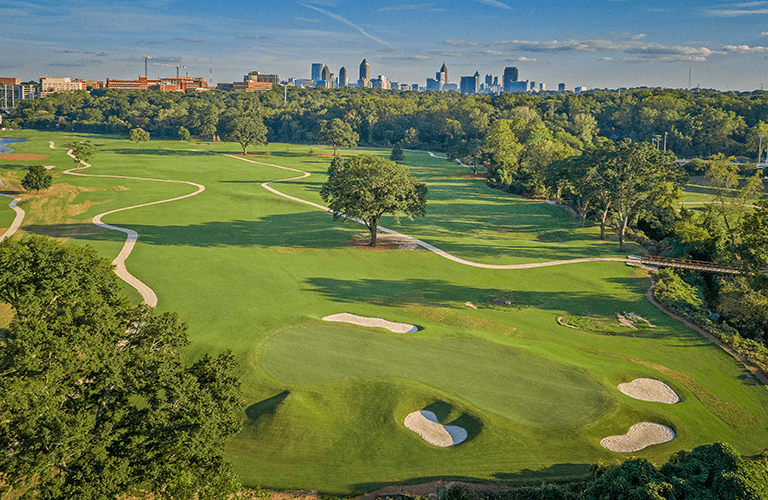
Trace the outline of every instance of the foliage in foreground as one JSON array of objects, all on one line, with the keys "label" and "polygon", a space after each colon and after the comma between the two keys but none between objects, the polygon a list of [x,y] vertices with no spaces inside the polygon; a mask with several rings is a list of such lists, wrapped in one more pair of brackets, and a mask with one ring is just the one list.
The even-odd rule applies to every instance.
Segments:
[{"label": "foliage in foreground", "polygon": [[720,443],[696,447],[691,451],[680,451],[671,456],[668,462],[659,468],[645,459],[630,459],[619,465],[599,465],[594,467],[591,476],[587,481],[563,486],[551,485],[514,489],[496,493],[475,492],[462,488],[450,488],[444,494],[441,500],[535,500],[741,500],[768,500],[768,458],[764,455],[754,460],[745,460],[730,446]]},{"label": "foliage in foreground", "polygon": [[3,473],[0,493],[25,489],[27,496],[45,499],[63,498],[86,499],[152,495],[156,498],[225,498],[240,485],[223,455],[224,441],[241,428],[239,391],[235,360],[230,352],[204,357],[190,366],[182,364],[181,351],[187,344],[186,327],[171,313],[159,315],[146,306],[132,306],[122,294],[110,264],[99,257],[93,249],[62,245],[44,238],[32,237],[19,241],[0,242],[0,301],[10,304],[16,314],[0,343],[0,469]]}]

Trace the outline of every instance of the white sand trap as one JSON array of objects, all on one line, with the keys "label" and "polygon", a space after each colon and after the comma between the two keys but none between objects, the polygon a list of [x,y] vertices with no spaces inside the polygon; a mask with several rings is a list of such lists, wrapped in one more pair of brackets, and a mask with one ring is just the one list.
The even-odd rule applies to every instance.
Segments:
[{"label": "white sand trap", "polygon": [[439,423],[435,413],[425,410],[409,413],[404,420],[405,426],[410,430],[420,435],[424,440],[433,445],[441,447],[447,447],[456,445],[466,440],[468,436],[467,431],[463,428],[456,426],[445,426]]},{"label": "white sand trap", "polygon": [[632,320],[642,321],[646,323],[649,327],[654,328],[657,326],[653,324],[648,320],[641,316],[636,314],[637,313],[631,312],[627,313],[625,312],[626,317]]},{"label": "white sand trap", "polygon": [[348,313],[341,313],[323,317],[322,320],[330,322],[342,322],[369,327],[380,327],[385,328],[395,333],[413,333],[419,331],[415,325],[391,322],[380,318],[375,318],[359,316]]},{"label": "white sand trap", "polygon": [[637,329],[637,328],[630,319],[627,318],[623,315],[619,313],[615,313],[621,325],[627,327],[631,329]]},{"label": "white sand trap", "polygon": [[471,301],[466,301],[464,305],[467,307],[474,308],[472,309],[477,309],[477,305],[476,307]]},{"label": "white sand trap", "polygon": [[627,434],[618,436],[611,436],[603,439],[600,443],[603,447],[611,451],[625,453],[638,451],[652,445],[664,443],[671,441],[675,438],[675,434],[673,430],[665,425],[647,422],[642,422],[632,426],[629,430]]},{"label": "white sand trap", "polygon": [[47,170],[51,170],[57,167],[54,165],[50,165],[52,166],[45,166],[43,167]]},{"label": "white sand trap", "polygon": [[673,389],[666,384],[658,380],[646,378],[639,378],[627,383],[622,383],[617,386],[618,390],[628,396],[642,401],[657,402],[672,404],[678,403],[680,399]]}]

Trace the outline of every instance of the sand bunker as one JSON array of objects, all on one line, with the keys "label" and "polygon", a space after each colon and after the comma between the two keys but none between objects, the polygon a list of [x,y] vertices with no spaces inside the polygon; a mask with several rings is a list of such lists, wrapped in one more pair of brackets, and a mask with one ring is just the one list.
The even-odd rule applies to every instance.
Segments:
[{"label": "sand bunker", "polygon": [[364,317],[346,313],[341,313],[324,317],[322,321],[335,322],[342,322],[349,323],[361,326],[372,327],[380,327],[385,328],[395,333],[413,333],[418,331],[418,328],[414,325],[409,324],[392,322],[379,318]]},{"label": "sand bunker", "polygon": [[456,445],[466,440],[468,436],[467,431],[463,428],[456,426],[445,426],[439,423],[435,413],[425,410],[413,412],[406,416],[404,423],[408,429],[420,435],[424,440],[433,445],[441,447],[447,447]]},{"label": "sand bunker", "polygon": [[646,378],[639,378],[627,383],[622,383],[617,386],[618,390],[626,395],[639,400],[653,402],[659,402],[669,404],[679,403],[680,399],[673,389],[666,384],[658,380]]},{"label": "sand bunker", "polygon": [[632,426],[629,430],[627,434],[619,436],[611,436],[603,439],[600,443],[603,447],[611,451],[625,453],[638,451],[652,445],[664,443],[671,441],[675,438],[675,434],[672,429],[664,425],[647,422],[642,422]]}]

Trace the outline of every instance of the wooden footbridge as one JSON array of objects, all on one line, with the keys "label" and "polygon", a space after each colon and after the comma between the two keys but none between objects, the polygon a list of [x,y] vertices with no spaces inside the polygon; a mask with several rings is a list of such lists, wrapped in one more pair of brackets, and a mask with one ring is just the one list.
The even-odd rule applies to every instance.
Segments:
[{"label": "wooden footbridge", "polygon": [[743,271],[737,268],[714,263],[712,262],[670,258],[655,256],[643,256],[629,255],[627,263],[633,265],[649,268],[654,268],[669,267],[715,273],[726,274],[741,274]]}]

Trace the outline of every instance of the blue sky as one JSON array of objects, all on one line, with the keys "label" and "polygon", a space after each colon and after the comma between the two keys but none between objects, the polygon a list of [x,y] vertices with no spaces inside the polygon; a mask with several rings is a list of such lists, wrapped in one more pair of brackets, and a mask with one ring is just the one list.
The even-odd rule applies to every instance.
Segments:
[{"label": "blue sky", "polygon": [[384,75],[393,81],[424,84],[446,62],[451,83],[458,83],[460,76],[475,73],[501,75],[505,66],[518,66],[521,79],[545,83],[550,90],[562,81],[570,87],[605,88],[648,86],[687,88],[690,69],[692,85],[723,90],[768,89],[768,1],[740,2],[645,0],[544,2],[509,0],[471,0],[434,2],[335,0],[199,2],[195,0],[101,1],[3,0],[0,13],[0,76],[18,76],[24,81],[48,75],[90,79],[133,79],[144,73],[144,55],[150,55],[149,76],[175,76],[175,64],[185,65],[190,76],[208,77],[212,59],[213,83],[239,81],[249,70],[280,74],[282,78],[309,78],[312,62],[326,63],[335,75],[343,65],[356,80],[361,59],[368,58],[374,76]]}]

